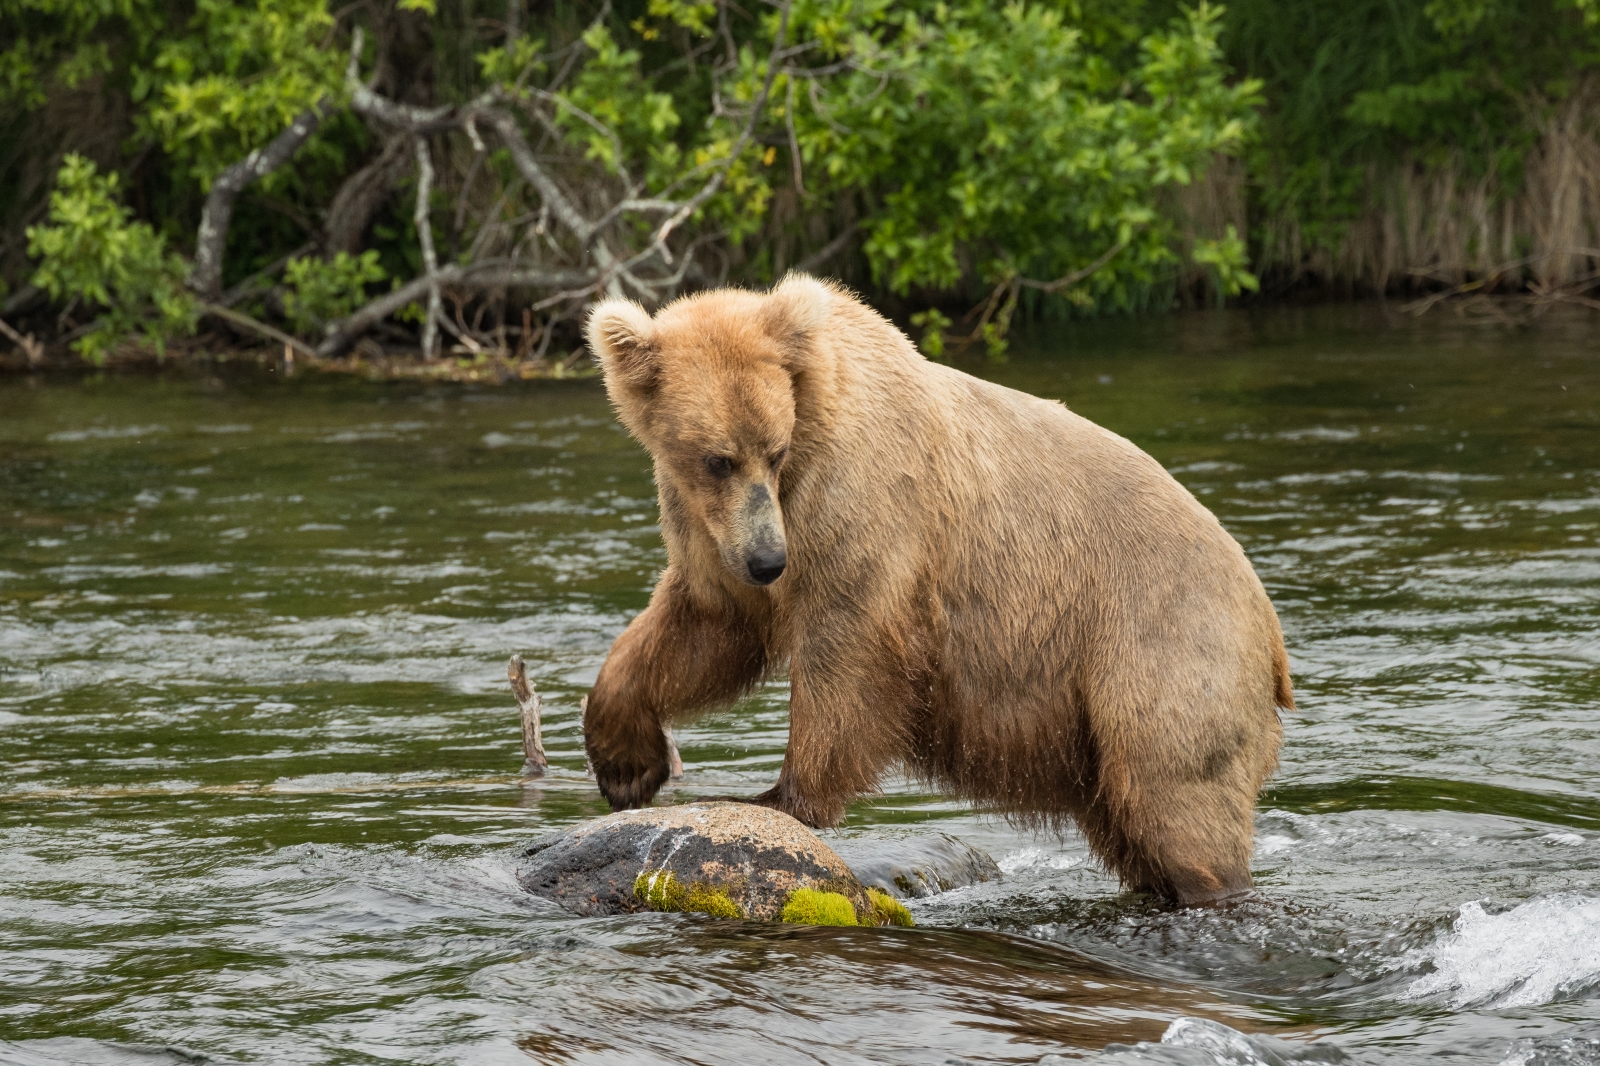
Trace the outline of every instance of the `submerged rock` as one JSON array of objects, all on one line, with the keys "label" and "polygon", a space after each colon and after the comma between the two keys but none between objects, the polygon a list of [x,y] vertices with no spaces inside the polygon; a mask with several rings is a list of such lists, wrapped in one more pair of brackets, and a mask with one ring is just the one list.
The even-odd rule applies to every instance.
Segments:
[{"label": "submerged rock", "polygon": [[763,807],[733,802],[710,802],[620,812],[534,843],[525,853],[528,861],[518,875],[525,888],[583,915],[603,915],[644,911],[693,911],[721,917],[795,921],[807,924],[911,925],[910,912],[883,891],[863,885],[843,859],[795,818]]},{"label": "submerged rock", "polygon": [[970,885],[999,879],[1003,874],[991,856],[967,843],[945,833],[895,833],[876,829],[872,834],[851,837],[835,842],[834,849],[848,864],[856,878],[865,886],[878,889],[900,898],[922,898]]}]

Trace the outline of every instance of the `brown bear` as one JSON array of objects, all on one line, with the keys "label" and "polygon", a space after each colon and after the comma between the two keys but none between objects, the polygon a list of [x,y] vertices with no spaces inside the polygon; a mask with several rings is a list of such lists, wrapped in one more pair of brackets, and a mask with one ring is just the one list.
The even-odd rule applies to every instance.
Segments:
[{"label": "brown bear", "polygon": [[1286,653],[1276,613],[1239,545],[1189,492],[1135,445],[1054,403],[925,360],[901,332],[842,288],[793,274],[768,293],[721,289],[678,300],[651,316],[637,304],[612,298],[593,309],[587,334],[619,418],[652,455],[668,561],[648,605],[616,640],[587,699],[582,728],[599,789],[615,810],[648,804],[670,772],[663,727],[735,698],[787,663],[791,687],[789,746],[776,785],[754,799],[816,827],[838,824],[850,799],[875,790],[883,773],[899,763],[933,784],[1025,823],[1061,830],[1070,819],[1124,885],[1192,903],[1249,890],[1255,795],[1276,764],[1281,709],[1293,708]]}]

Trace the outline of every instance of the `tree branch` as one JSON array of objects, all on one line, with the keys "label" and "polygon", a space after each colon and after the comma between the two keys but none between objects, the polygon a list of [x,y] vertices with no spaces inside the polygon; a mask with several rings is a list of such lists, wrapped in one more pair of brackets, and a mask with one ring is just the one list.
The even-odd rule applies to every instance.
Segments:
[{"label": "tree branch", "polygon": [[1025,278],[1019,277],[1015,280],[1021,286],[1050,293],[1069,287],[1085,279],[1103,267],[1129,244],[1129,239],[1124,239],[1113,245],[1089,265],[1055,280],[1047,282],[1041,282]]},{"label": "tree branch", "polygon": [[531,148],[511,115],[499,109],[484,109],[483,116],[505,144],[517,169],[551,209],[556,218],[586,246],[595,231],[595,225],[582,215],[538,162]]},{"label": "tree branch", "polygon": [[214,301],[220,298],[223,261],[227,236],[236,199],[245,188],[287,162],[304,142],[313,134],[330,111],[333,101],[332,96],[324,96],[315,104],[297,116],[286,129],[265,146],[253,151],[244,159],[229,166],[213,182],[203,209],[197,236],[193,270],[188,285],[206,300]]},{"label": "tree branch", "polygon": [[525,760],[522,770],[524,776],[537,778],[545,775],[548,769],[548,760],[542,743],[541,728],[542,701],[527,676],[525,664],[520,654],[515,654],[509,659],[507,673],[509,682],[520,711],[521,731]]},{"label": "tree branch", "polygon": [[671,265],[672,257],[665,244],[667,238],[675,228],[688,218],[719,190],[728,173],[753,135],[779,70],[778,58],[782,51],[787,30],[791,7],[789,0],[785,0],[780,9],[780,21],[768,62],[768,71],[761,89],[752,103],[750,116],[736,143],[721,166],[695,195],[657,229],[648,249],[630,261],[628,265],[642,260],[648,253],[659,249],[665,261]]},{"label": "tree branch", "polygon": [[24,285],[0,303],[0,315],[8,315],[24,310],[38,298],[44,295],[44,290],[31,283]]},{"label": "tree branch", "polygon": [[501,262],[490,262],[467,267],[448,265],[441,268],[431,277],[421,277],[368,303],[349,316],[329,325],[316,354],[327,358],[340,354],[362,334],[406,305],[421,298],[432,285],[479,289],[500,287],[559,288],[592,284],[593,276],[586,273],[518,270]]},{"label": "tree branch", "polygon": [[428,283],[428,300],[422,340],[424,358],[431,361],[436,355],[438,326],[442,304],[437,277],[439,268],[433,237],[429,207],[434,175],[430,153],[425,139],[419,135],[414,138],[419,175],[414,216],[424,263],[425,279]]},{"label": "tree branch", "polygon": [[0,333],[7,337],[23,352],[30,367],[36,366],[43,360],[44,346],[32,334],[24,335],[17,331],[2,319],[0,319]]},{"label": "tree branch", "polygon": [[823,247],[805,258],[794,269],[800,272],[810,272],[846,248],[863,225],[859,221],[852,224],[831,240]]},{"label": "tree branch", "polygon": [[216,303],[201,301],[200,306],[204,314],[219,318],[247,331],[282,344],[309,357],[315,357],[317,353],[301,341],[275,328],[252,317]]}]

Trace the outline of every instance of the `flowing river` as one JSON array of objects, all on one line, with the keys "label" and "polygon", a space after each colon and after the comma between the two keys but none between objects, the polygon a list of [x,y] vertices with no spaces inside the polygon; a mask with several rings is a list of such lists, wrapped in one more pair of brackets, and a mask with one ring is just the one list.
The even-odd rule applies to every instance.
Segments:
[{"label": "flowing river", "polygon": [[[497,1063],[892,1064],[1101,1062],[1111,1064],[1451,1063],[1514,1066],[1600,1064],[1600,360],[1587,319],[1513,332],[1337,308],[1203,314],[1039,331],[1005,363],[968,369],[1068,405],[1147,448],[1211,508],[1248,551],[1283,617],[1301,711],[1288,717],[1282,767],[1259,803],[1255,898],[1222,908],[1171,911],[1119,892],[1075,837],[1034,836],[898,779],[851,807],[844,838],[951,833],[993,854],[1005,877],[911,902],[917,929],[816,929],[671,916],[572,918],[517,886],[520,844],[607,810],[584,771],[577,703],[664,562],[648,459],[615,423],[594,380],[486,387],[379,383],[234,366],[160,374],[0,380],[0,1064]],[[782,683],[679,732],[688,775],[661,800],[763,789],[776,775],[786,740],[786,691]],[[545,698],[552,776],[527,784],[504,663],[521,651]]]}]

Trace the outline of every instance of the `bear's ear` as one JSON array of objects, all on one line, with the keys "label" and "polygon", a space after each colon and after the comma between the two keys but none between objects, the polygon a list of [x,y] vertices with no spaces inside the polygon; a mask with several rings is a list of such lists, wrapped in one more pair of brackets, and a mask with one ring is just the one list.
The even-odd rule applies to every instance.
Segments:
[{"label": "bear's ear", "polygon": [[588,344],[600,363],[606,383],[614,388],[623,387],[631,391],[648,391],[654,383],[657,371],[657,356],[654,325],[648,313],[639,304],[623,299],[608,299],[597,305],[590,314],[586,330]]},{"label": "bear's ear", "polygon": [[807,340],[819,330],[830,314],[839,293],[834,287],[807,274],[792,271],[770,293],[761,314],[763,328],[789,351],[798,354],[807,348]]}]

